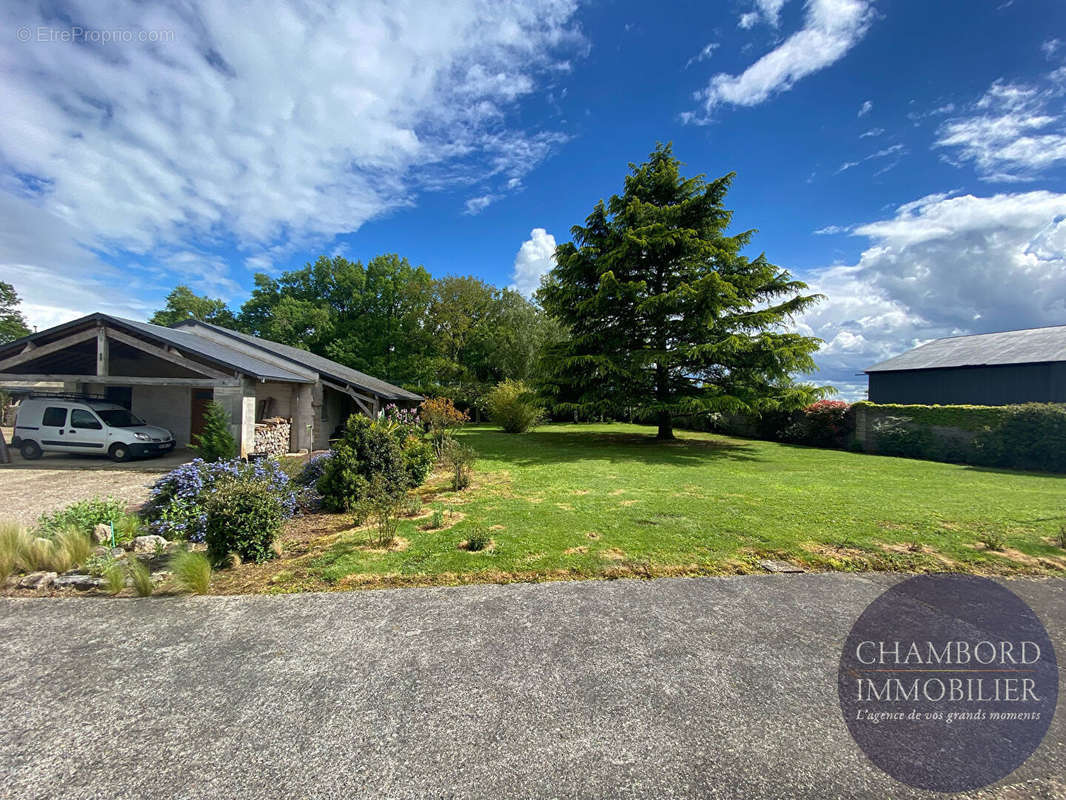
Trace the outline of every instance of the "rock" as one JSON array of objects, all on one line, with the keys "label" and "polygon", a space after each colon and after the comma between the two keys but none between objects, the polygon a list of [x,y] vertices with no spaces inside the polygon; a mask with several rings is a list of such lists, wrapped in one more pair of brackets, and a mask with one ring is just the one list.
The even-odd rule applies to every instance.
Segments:
[{"label": "rock", "polygon": [[163,551],[167,548],[168,542],[164,537],[156,535],[137,536],[133,541],[133,549],[135,553],[148,553],[153,554],[159,551]]},{"label": "rock", "polygon": [[110,526],[103,524],[96,524],[93,530],[93,537],[95,542],[99,544],[104,544],[110,541],[111,535],[111,530]]},{"label": "rock", "polygon": [[54,579],[53,584],[53,588],[72,588],[83,591],[97,588],[103,583],[103,579],[84,574],[65,574]]},{"label": "rock", "polygon": [[110,552],[109,548],[102,546],[98,546],[92,549],[92,556],[100,558],[107,556]]},{"label": "rock", "polygon": [[805,570],[801,567],[784,561],[769,559],[759,560],[759,566],[771,573],[803,573]]},{"label": "rock", "polygon": [[108,552],[113,558],[118,559],[122,559],[126,557],[126,551],[121,547],[114,547],[116,548],[111,548]]},{"label": "rock", "polygon": [[17,588],[20,582],[22,576],[14,574],[8,576],[4,582],[4,588]]},{"label": "rock", "polygon": [[56,572],[37,571],[26,575],[19,581],[19,587],[25,589],[45,589],[51,587],[57,576]]}]

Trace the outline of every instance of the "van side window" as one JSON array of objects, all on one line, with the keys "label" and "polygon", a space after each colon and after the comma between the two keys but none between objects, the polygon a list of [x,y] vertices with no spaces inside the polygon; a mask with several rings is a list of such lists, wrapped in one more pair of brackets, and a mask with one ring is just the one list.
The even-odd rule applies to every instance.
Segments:
[{"label": "van side window", "polygon": [[47,407],[44,411],[41,425],[47,427],[63,427],[66,423],[67,409],[58,407]]},{"label": "van side window", "polygon": [[71,415],[70,424],[72,428],[85,429],[102,430],[102,425],[91,412],[81,409],[71,409]]}]

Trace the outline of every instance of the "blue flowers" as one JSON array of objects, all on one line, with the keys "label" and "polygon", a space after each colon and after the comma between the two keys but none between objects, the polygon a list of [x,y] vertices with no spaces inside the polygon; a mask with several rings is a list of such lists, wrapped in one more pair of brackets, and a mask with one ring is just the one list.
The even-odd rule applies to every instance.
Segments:
[{"label": "blue flowers", "polygon": [[180,466],[161,478],[153,485],[145,512],[151,531],[168,539],[183,539],[195,542],[204,542],[206,526],[206,513],[203,506],[204,500],[221,480],[263,483],[278,497],[286,517],[290,518],[295,515],[300,507],[305,490],[291,481],[276,460],[266,459],[250,462],[235,459],[210,463],[198,458]]}]

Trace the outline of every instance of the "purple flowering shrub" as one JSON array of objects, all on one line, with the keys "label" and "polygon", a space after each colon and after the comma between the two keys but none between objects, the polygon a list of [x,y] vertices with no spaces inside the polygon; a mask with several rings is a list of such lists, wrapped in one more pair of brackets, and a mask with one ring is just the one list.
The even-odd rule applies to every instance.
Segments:
[{"label": "purple flowering shrub", "polygon": [[303,487],[314,488],[325,471],[326,465],[329,460],[333,455],[333,451],[331,450],[311,457],[306,463],[300,473],[293,479],[295,483]]},{"label": "purple flowering shrub", "polygon": [[400,408],[394,404],[388,404],[378,414],[376,423],[388,433],[395,435],[401,441],[408,436],[422,434],[423,424],[418,409],[414,408]]},{"label": "purple flowering shrub", "polygon": [[182,539],[195,542],[204,542],[207,524],[206,501],[221,481],[261,484],[278,497],[285,518],[292,518],[305,502],[306,490],[292,482],[275,459],[264,459],[250,462],[234,459],[209,463],[199,458],[180,466],[162,477],[152,486],[144,514],[151,531],[168,539]]}]

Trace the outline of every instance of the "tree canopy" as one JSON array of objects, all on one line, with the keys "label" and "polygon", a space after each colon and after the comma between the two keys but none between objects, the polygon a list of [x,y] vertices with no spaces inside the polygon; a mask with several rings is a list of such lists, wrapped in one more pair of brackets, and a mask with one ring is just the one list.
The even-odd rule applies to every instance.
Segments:
[{"label": "tree canopy", "polygon": [[568,331],[565,339],[549,348],[550,377],[546,383],[561,407],[598,415],[629,416],[656,421],[660,438],[672,438],[673,418],[720,412],[756,412],[772,408],[798,408],[819,396],[822,390],[794,382],[793,374],[814,371],[813,355],[821,341],[786,330],[792,318],[821,298],[803,292],[808,286],[768,261],[764,253],[751,260],[741,253],[753,239],[754,230],[725,235],[733,214],[722,205],[735,174],[707,182],[702,175],[685,178],[670,145],[658,145],[645,164],[631,164],[622,193],[596,205],[584,226],[572,227],[573,240],[557,247],[555,266],[545,278],[537,296],[545,312]]},{"label": "tree canopy", "polygon": [[20,304],[20,298],[11,284],[0,281],[0,344],[5,344],[32,333],[24,317],[19,308]]},{"label": "tree canopy", "polygon": [[395,254],[383,254],[363,262],[323,256],[301,268],[273,277],[263,274],[254,275],[254,289],[235,317],[221,301],[197,296],[181,285],[168,296],[167,307],[151,318],[162,325],[189,318],[202,319],[304,349],[425,394],[446,394],[465,405],[476,405],[487,389],[504,379],[529,380],[535,376],[543,344],[559,337],[558,327],[516,291],[497,288],[469,275],[434,278],[424,269]]},{"label": "tree canopy", "polygon": [[187,285],[178,285],[167,295],[165,308],[156,312],[149,321],[157,325],[170,326],[187,319],[193,319],[230,328],[236,327],[236,319],[223,300],[197,296]]}]

